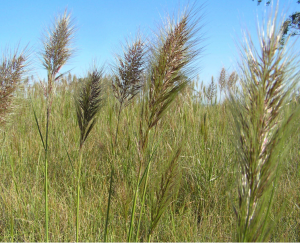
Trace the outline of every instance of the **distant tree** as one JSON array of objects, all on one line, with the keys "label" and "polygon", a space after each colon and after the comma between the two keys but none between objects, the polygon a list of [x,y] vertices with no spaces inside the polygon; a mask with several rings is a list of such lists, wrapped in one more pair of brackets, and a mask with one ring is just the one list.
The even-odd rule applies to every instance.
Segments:
[{"label": "distant tree", "polygon": [[[271,0],[267,0],[266,5],[269,5],[271,2]],[[259,5],[262,1],[263,0],[257,0],[258,4]],[[297,3],[300,3],[300,0],[297,0]],[[251,0],[253,1],[255,0]]]},{"label": "distant tree", "polygon": [[[283,44],[287,35],[295,36],[296,35],[300,35],[300,12],[295,12],[289,16],[285,21],[282,27],[283,29],[283,37],[281,41],[282,43]],[[269,5],[270,4],[272,0],[267,0],[265,5]],[[262,2],[262,0],[254,0],[256,1],[257,1],[258,5]],[[297,3],[300,4],[300,0],[297,0]]]},{"label": "distant tree", "polygon": [[[268,5],[272,2],[269,0],[268,0],[266,3],[266,5]],[[261,0],[257,0],[258,5],[263,1]],[[255,0],[251,0],[253,1]]]}]

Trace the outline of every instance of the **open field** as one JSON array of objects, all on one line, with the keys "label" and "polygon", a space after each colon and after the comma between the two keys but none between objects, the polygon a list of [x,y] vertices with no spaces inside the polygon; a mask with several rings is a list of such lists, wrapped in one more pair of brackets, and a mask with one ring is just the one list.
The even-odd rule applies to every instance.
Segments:
[{"label": "open field", "polygon": [[[155,141],[150,135],[150,150],[153,154],[145,205],[141,223],[140,236],[145,237],[151,221],[151,208],[155,206],[153,193],[160,188],[160,180],[168,164],[168,158],[182,145],[182,151],[178,159],[181,177],[178,193],[167,207],[152,236],[152,241],[231,241],[237,227],[232,205],[237,203],[236,167],[234,163],[237,159],[236,150],[231,140],[233,121],[227,110],[226,103],[209,106],[193,101],[193,97],[191,93],[177,97],[174,105],[157,127],[157,133]],[[125,108],[121,115],[118,143],[113,151],[111,145],[117,121],[116,116],[116,102],[111,96],[100,113],[98,121],[84,148],[82,169],[81,218],[80,240],[102,241],[106,214],[111,167],[115,170],[113,183],[110,219],[108,229],[108,241],[126,241],[127,234],[139,162],[138,151],[136,144],[139,118],[137,102]],[[24,97],[21,106],[16,110],[13,122],[1,136],[1,235],[1,241],[11,241],[11,229],[15,241],[45,241],[44,214],[44,175],[43,152],[30,101]],[[76,184],[76,165],[78,154],[79,133],[73,101],[73,85],[63,84],[58,86],[53,104],[49,137],[49,225],[50,241],[71,241],[75,240]],[[273,241],[298,241],[300,236],[299,203],[300,172],[299,163],[299,134],[293,138],[291,147],[282,164],[282,173],[277,183],[275,200],[270,215],[272,219],[278,216],[277,212],[286,204],[272,237]],[[41,88],[36,85],[26,91],[31,95],[34,108],[39,111],[45,110],[45,102]],[[44,113],[38,112],[41,128],[45,127]],[[138,198],[136,218],[138,220],[141,202]]]},{"label": "open field", "polygon": [[239,72],[228,74],[224,68],[218,77],[206,87],[189,78],[193,71],[193,62],[201,52],[201,37],[194,38],[199,32],[198,19],[193,10],[189,10],[160,30],[157,40],[149,44],[139,36],[124,48],[110,74],[105,75],[103,69],[95,66],[82,79],[71,74],[60,77],[59,70],[73,54],[70,47],[75,29],[67,12],[59,18],[43,42],[45,50],[41,58],[48,75],[48,80],[41,82],[27,82],[23,80],[26,52],[1,61],[0,117],[1,126],[0,139],[0,241],[207,241],[300,241],[300,208],[299,124],[300,105],[296,90],[299,78],[299,66],[290,45],[280,43],[280,24],[275,29],[276,15],[270,17],[265,35],[260,33],[261,45],[256,54],[249,35],[246,39],[249,45],[241,46],[242,58]]}]

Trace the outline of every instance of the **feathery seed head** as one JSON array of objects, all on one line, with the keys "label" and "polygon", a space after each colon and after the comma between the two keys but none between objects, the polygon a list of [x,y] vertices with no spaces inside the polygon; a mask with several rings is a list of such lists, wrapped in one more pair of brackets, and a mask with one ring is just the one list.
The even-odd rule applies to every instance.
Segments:
[{"label": "feathery seed head", "polygon": [[209,84],[206,94],[206,98],[207,96],[208,101],[212,103],[214,98],[215,98],[217,90],[217,87],[214,81],[214,79],[212,75],[210,86]]},{"label": "feathery seed head", "polygon": [[146,52],[145,49],[145,45],[141,38],[142,37],[137,37],[135,41],[131,44],[128,44],[124,51],[123,56],[117,56],[117,64],[114,68],[114,75],[112,81],[112,86],[115,96],[122,105],[127,106],[138,93],[143,85],[144,58]]},{"label": "feathery seed head", "polygon": [[160,28],[156,41],[150,44],[149,51],[148,67],[146,71],[146,78],[144,94],[142,105],[140,125],[140,148],[143,152],[147,146],[149,132],[159,121],[163,116],[179,93],[187,86],[190,76],[194,70],[193,64],[198,57],[202,50],[198,45],[202,39],[198,35],[201,29],[198,25],[202,16],[198,17],[202,9],[192,7],[191,9],[186,9],[177,22],[170,18],[167,25]]},{"label": "feathery seed head", "polygon": [[103,105],[102,91],[103,91],[101,82],[103,73],[102,69],[94,68],[94,70],[88,73],[88,76],[84,80],[81,88],[74,98],[75,98],[75,102],[77,118],[79,127],[81,132],[80,143],[80,149],[85,141],[94,125],[95,125],[98,113]]},{"label": "feathery seed head", "polygon": [[227,83],[227,87],[229,91],[233,91],[238,80],[238,75],[234,70],[230,75],[228,79],[226,85]]},{"label": "feathery seed head", "polygon": [[149,124],[150,127],[154,126],[162,116],[179,92],[185,88],[187,84],[189,76],[193,71],[193,63],[202,51],[202,48],[198,48],[199,41],[202,39],[195,35],[199,33],[200,28],[198,26],[201,18],[195,18],[196,10],[186,9],[185,11],[176,24],[171,18],[169,21],[169,26],[160,29],[160,34],[156,43],[151,46],[150,73],[148,80],[148,86],[149,108],[152,114],[150,115]]},{"label": "feathery seed head", "polygon": [[225,68],[222,68],[221,72],[220,73],[219,82],[219,86],[220,90],[224,90],[226,83],[226,72]]},{"label": "feathery seed head", "polygon": [[29,55],[28,49],[26,47],[20,54],[17,48],[11,55],[9,51],[5,51],[2,55],[2,59],[0,61],[0,124],[5,123],[7,116],[11,111],[13,99],[13,94],[19,86],[22,80],[24,74],[28,71],[27,68],[29,65],[28,59]]},{"label": "feathery seed head", "polygon": [[62,76],[55,77],[60,71],[63,65],[71,58],[74,53],[74,50],[72,46],[74,37],[76,30],[70,13],[66,10],[63,14],[56,17],[53,26],[49,27],[45,32],[42,39],[43,49],[40,54],[41,54],[42,60],[43,65],[48,72],[48,82],[52,82],[58,80]]},{"label": "feathery seed head", "polygon": [[[283,113],[283,106],[288,103],[288,99],[291,92],[300,78],[299,67],[296,61],[296,54],[291,52],[291,47],[288,43],[288,38],[283,47],[280,41],[282,36],[282,31],[281,27],[283,22],[277,25],[277,10],[274,17],[270,17],[265,29],[263,27],[259,32],[260,49],[256,49],[249,34],[241,48],[240,79],[240,83],[242,87],[242,92],[238,97],[230,92],[231,109],[236,125],[236,139],[239,156],[238,164],[240,173],[238,178],[239,210],[236,210],[238,221],[238,240],[247,241],[264,241],[268,235],[268,230],[264,232],[267,218],[264,211],[270,206],[270,202],[267,198],[271,189],[277,172],[278,162],[287,147],[284,143],[294,130],[292,121],[299,113],[299,108],[293,112],[285,119]],[[231,74],[233,80],[235,74]]]}]

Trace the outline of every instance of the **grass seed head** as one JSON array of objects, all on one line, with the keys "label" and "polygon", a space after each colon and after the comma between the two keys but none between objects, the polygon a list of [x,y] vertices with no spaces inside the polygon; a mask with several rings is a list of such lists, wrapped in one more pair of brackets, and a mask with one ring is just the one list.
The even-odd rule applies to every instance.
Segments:
[{"label": "grass seed head", "polygon": [[201,36],[198,35],[200,31],[201,27],[198,26],[202,16],[198,18],[196,16],[196,11],[200,10],[198,9],[187,8],[180,17],[177,23],[172,19],[168,19],[169,26],[160,28],[160,33],[156,42],[151,47],[150,72],[148,80],[149,98],[149,109],[151,112],[149,123],[150,127],[154,126],[158,121],[181,90],[182,91],[186,87],[188,80],[194,69],[193,65],[195,60],[198,58],[202,50],[198,45],[201,40]]},{"label": "grass seed head", "polygon": [[219,83],[219,87],[221,91],[225,89],[226,83],[226,72],[225,68],[221,68],[223,69],[221,70],[218,82]]},{"label": "grass seed head", "polygon": [[52,83],[60,79],[64,74],[58,75],[61,69],[73,55],[75,50],[74,51],[73,44],[74,37],[76,30],[75,25],[70,13],[66,10],[62,15],[58,15],[55,19],[54,24],[50,27],[43,33],[42,42],[43,49],[40,53],[42,59],[42,63],[45,69],[47,70],[48,78],[47,97],[51,94],[52,87]]},{"label": "grass seed head", "polygon": [[123,56],[117,56],[117,63],[113,70],[114,74],[112,80],[112,86],[115,97],[117,98],[121,105],[127,106],[139,92],[143,85],[144,57],[146,53],[145,49],[145,45],[141,37],[137,37],[135,41],[131,44],[127,44],[127,45],[124,51]]},{"label": "grass seed head", "polygon": [[75,104],[78,123],[81,132],[80,141],[80,149],[85,141],[96,122],[96,119],[99,111],[103,105],[103,99],[102,94],[103,88],[101,82],[103,74],[102,69],[94,68],[83,81],[82,87],[79,91],[75,96]]},{"label": "grass seed head", "polygon": [[22,80],[24,75],[28,71],[29,61],[29,52],[27,48],[20,52],[20,54],[17,47],[13,53],[9,53],[9,51],[5,51],[2,55],[2,59],[0,61],[0,124],[4,124],[7,120],[8,116],[6,115],[11,114],[13,106],[14,97],[14,93],[20,86]]},{"label": "grass seed head", "polygon": [[269,218],[264,214],[270,206],[271,200],[267,199],[270,195],[273,183],[277,174],[278,162],[287,147],[286,141],[292,134],[294,130],[292,121],[299,112],[297,108],[285,119],[283,107],[289,102],[289,96],[299,79],[299,66],[296,61],[296,57],[295,53],[291,53],[292,47],[287,40],[283,47],[280,41],[283,33],[281,27],[283,22],[277,24],[277,10],[273,16],[270,16],[265,28],[263,26],[259,31],[259,49],[256,48],[250,35],[245,35],[245,42],[241,45],[240,82],[242,89],[241,93],[237,96],[231,92],[230,96],[232,113],[235,120],[236,128],[236,139],[239,156],[238,164],[240,172],[238,178],[239,208],[236,212],[237,213],[238,225],[237,240],[250,241],[266,241],[270,231],[269,224],[265,221]]}]

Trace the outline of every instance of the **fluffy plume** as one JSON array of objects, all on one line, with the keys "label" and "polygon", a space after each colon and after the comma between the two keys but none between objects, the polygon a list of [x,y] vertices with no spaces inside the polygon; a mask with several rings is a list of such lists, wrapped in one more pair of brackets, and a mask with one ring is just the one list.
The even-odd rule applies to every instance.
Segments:
[{"label": "fluffy plume", "polygon": [[242,93],[236,97],[233,93],[230,94],[232,112],[235,120],[236,128],[236,137],[235,139],[239,155],[238,166],[238,190],[239,202],[238,206],[235,210],[237,218],[237,241],[263,241],[268,240],[269,233],[271,232],[271,225],[268,219],[268,213],[271,205],[276,175],[278,171],[278,162],[287,148],[287,139],[292,135],[292,131],[294,131],[293,120],[299,112],[298,109],[288,116],[284,116],[283,107],[288,104],[289,96],[299,79],[299,66],[295,63],[296,55],[291,52],[291,45],[288,45],[288,40],[283,47],[280,42],[282,35],[281,26],[282,22],[277,25],[277,10],[273,18],[271,15],[267,23],[266,29],[262,28],[259,32],[260,49],[256,49],[250,36],[246,36],[244,44],[241,48],[241,54],[242,60],[240,64],[241,73],[240,77],[242,89]]},{"label": "fluffy plume", "polygon": [[79,127],[81,132],[80,141],[80,148],[81,148],[89,134],[95,124],[98,113],[103,104],[102,91],[101,78],[102,80],[102,69],[95,68],[93,71],[89,72],[87,78],[85,78],[81,88],[79,92],[75,97],[75,102],[77,118]]},{"label": "fluffy plume", "polygon": [[114,75],[112,81],[112,85],[115,97],[117,98],[120,103],[120,107],[121,105],[127,106],[130,102],[137,94],[140,90],[142,86],[143,82],[144,60],[143,60],[145,53],[145,45],[139,36],[132,44],[128,44],[124,51],[123,56],[117,56],[117,64],[114,68]]},{"label": "fluffy plume", "polygon": [[146,95],[145,93],[146,98],[143,110],[142,115],[146,121],[146,130],[143,131],[143,125],[141,124],[140,133],[143,141],[141,143],[142,148],[144,148],[147,141],[148,131],[157,124],[178,94],[186,87],[189,77],[193,71],[193,64],[196,58],[198,57],[202,50],[198,45],[201,38],[195,36],[199,33],[200,29],[198,25],[202,16],[195,18],[196,14],[200,9],[188,8],[182,15],[177,23],[173,20],[169,19],[168,26],[160,29],[160,33],[156,42],[151,46],[150,51],[151,51],[149,73],[147,78]]},{"label": "fluffy plume", "polygon": [[42,41],[43,49],[40,53],[42,60],[43,65],[47,71],[48,79],[48,87],[44,94],[48,97],[51,93],[52,87],[52,83],[60,79],[64,74],[58,75],[61,69],[67,62],[71,58],[74,53],[73,44],[74,35],[76,31],[73,21],[71,17],[71,14],[66,11],[65,10],[64,14],[58,16],[55,20],[53,25],[47,29],[43,35]]},{"label": "fluffy plume", "polygon": [[123,107],[127,106],[139,92],[143,85],[144,58],[145,52],[145,44],[139,36],[132,44],[128,44],[124,51],[123,56],[117,56],[117,63],[113,70],[114,74],[112,80],[112,86],[115,97],[118,99],[119,103],[118,121],[116,130],[115,143],[116,145],[121,111]]},{"label": "fluffy plume", "polygon": [[5,51],[2,55],[2,59],[0,61],[0,124],[4,124],[7,119],[7,115],[12,111],[13,94],[19,86],[22,80],[23,76],[26,72],[29,64],[28,59],[29,55],[26,47],[20,54],[17,49],[11,54],[9,54],[9,51]]}]

